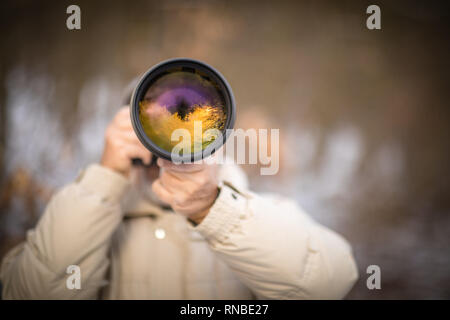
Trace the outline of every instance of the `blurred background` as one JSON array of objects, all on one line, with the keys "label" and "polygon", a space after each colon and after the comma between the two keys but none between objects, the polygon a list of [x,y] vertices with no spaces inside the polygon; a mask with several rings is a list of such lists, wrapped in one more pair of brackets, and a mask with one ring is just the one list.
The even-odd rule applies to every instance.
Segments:
[{"label": "blurred background", "polygon": [[[105,127],[122,104],[127,84],[154,64],[167,58],[188,57],[203,60],[220,70],[232,86],[237,102],[237,126],[244,128],[279,128],[281,140],[280,172],[274,176],[260,176],[258,168],[246,166],[254,191],[279,193],[296,199],[315,219],[343,234],[352,244],[359,268],[360,280],[349,294],[348,299],[450,298],[450,161],[449,148],[450,130],[449,49],[449,3],[433,1],[221,1],[217,0],[115,1],[14,1],[1,1],[0,129],[0,259],[11,247],[24,239],[25,231],[34,226],[54,190],[74,180],[81,168],[100,159]],[[81,7],[81,30],[69,31],[66,27],[66,9],[72,3]],[[371,263],[381,267],[381,290],[368,290],[366,269]],[[372,3],[381,7],[381,30],[368,30],[366,9]]]}]

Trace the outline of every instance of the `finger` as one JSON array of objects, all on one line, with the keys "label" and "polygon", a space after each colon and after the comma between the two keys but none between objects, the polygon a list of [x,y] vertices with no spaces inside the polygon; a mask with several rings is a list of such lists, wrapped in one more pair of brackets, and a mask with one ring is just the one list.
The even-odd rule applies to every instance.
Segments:
[{"label": "finger", "polygon": [[117,117],[119,118],[126,117],[128,116],[129,117],[130,110],[129,106],[123,106],[122,109],[121,107],[117,113]]},{"label": "finger", "polygon": [[153,182],[152,187],[153,192],[157,195],[160,200],[168,204],[171,204],[172,202],[173,196],[161,183],[160,179],[158,179]]},{"label": "finger", "polygon": [[122,128],[115,126],[117,127],[112,127],[110,130],[110,134],[112,134],[114,139],[118,139],[124,141],[125,143],[129,143],[139,145],[143,145],[137,136],[135,132],[132,127]]},{"label": "finger", "polygon": [[201,171],[204,169],[204,165],[200,164],[191,163],[183,164],[175,164],[170,161],[160,158],[158,158],[157,162],[158,166],[159,166],[173,172],[184,173],[192,173]]},{"label": "finger", "polygon": [[129,129],[133,130],[133,128],[130,116],[129,117],[129,113],[127,116],[116,119],[115,124],[116,127],[122,129]]},{"label": "finger", "polygon": [[161,169],[161,170],[159,178],[161,182],[162,186],[163,186],[169,191],[173,193],[175,191],[179,191],[182,186],[183,186],[182,179],[181,179],[169,171],[165,170],[166,169]]},{"label": "finger", "polygon": [[141,145],[143,146],[139,139],[133,130],[118,130],[117,133],[118,138],[119,138],[127,142],[134,144]]}]

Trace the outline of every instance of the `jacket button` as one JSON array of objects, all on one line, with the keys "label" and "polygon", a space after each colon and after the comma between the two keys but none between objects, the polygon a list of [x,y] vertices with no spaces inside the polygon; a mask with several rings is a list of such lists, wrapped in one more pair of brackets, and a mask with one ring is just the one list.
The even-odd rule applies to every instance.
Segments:
[{"label": "jacket button", "polygon": [[161,228],[157,228],[154,233],[154,234],[156,238],[161,240],[165,238],[166,234],[165,230]]}]

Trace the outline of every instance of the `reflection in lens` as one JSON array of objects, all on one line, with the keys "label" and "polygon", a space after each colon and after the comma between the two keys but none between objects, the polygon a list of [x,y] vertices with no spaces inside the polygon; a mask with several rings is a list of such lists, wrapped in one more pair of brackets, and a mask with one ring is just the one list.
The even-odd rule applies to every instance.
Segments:
[{"label": "reflection in lens", "polygon": [[[149,88],[145,96],[144,100],[140,101],[139,107],[139,119],[146,134],[156,145],[165,150],[171,152],[173,147],[179,143],[179,141],[171,141],[172,132],[177,129],[185,129],[189,131],[191,138],[191,152],[194,152],[194,125],[196,121],[201,121],[202,129],[202,135],[209,129],[217,129],[223,132],[227,118],[224,99],[216,83],[211,80],[196,73],[180,70],[161,75]],[[206,141],[202,142],[202,150],[214,140]]]}]

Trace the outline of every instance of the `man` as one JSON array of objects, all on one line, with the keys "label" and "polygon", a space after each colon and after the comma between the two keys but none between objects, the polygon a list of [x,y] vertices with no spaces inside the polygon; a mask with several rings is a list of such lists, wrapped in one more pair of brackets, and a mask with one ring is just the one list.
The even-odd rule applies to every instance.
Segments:
[{"label": "man", "polygon": [[[106,131],[104,152],[100,164],[91,164],[78,178],[53,196],[35,229],[28,232],[26,241],[9,252],[2,262],[0,277],[3,284],[3,299],[196,299],[300,299],[343,298],[358,278],[357,269],[349,246],[345,240],[333,232],[317,224],[292,201],[279,197],[258,195],[247,190],[246,178],[237,166],[202,164],[190,164],[176,165],[160,158],[153,167],[133,166],[131,159],[140,158],[145,163],[150,163],[153,155],[138,141],[131,124],[129,111],[127,106],[118,112]],[[80,284],[79,289],[67,285],[67,270],[79,266]]]}]

